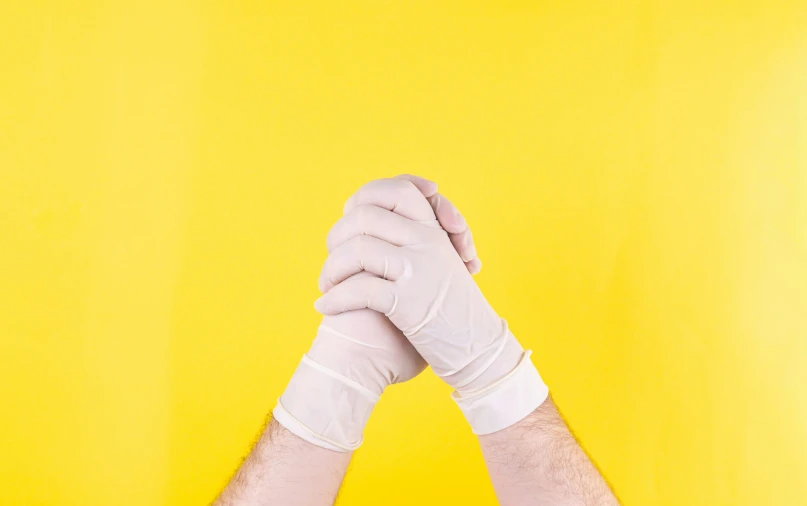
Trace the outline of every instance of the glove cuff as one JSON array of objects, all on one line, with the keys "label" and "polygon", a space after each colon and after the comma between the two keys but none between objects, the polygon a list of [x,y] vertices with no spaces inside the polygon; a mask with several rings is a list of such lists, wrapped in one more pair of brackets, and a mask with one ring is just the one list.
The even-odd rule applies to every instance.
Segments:
[{"label": "glove cuff", "polygon": [[548,395],[548,389],[530,358],[531,350],[524,352],[521,359],[511,372],[499,380],[481,389],[472,391],[454,392],[452,397],[470,424],[474,434],[483,435],[500,431],[522,420],[544,402]]},{"label": "glove cuff", "polygon": [[352,380],[333,371],[312,360],[308,356],[304,356],[273,412],[274,418],[290,432],[315,445],[335,451],[349,452],[358,448],[362,442],[362,433],[374,406],[379,399],[378,395]]}]

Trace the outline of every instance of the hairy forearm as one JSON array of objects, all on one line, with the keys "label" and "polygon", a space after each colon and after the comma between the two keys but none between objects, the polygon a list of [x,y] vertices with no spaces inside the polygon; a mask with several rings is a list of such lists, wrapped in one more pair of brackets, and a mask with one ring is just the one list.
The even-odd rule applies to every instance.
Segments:
[{"label": "hairy forearm", "polygon": [[262,435],[231,481],[215,502],[213,506],[247,506],[270,505],[308,506],[333,505],[352,454],[331,451],[311,444],[296,436],[272,419],[267,425]]},{"label": "hairy forearm", "polygon": [[511,427],[495,433],[479,437],[484,458],[499,501],[502,506],[551,505],[618,505],[617,500],[596,468],[576,441],[564,422],[551,399],[547,399],[542,405],[526,418]]}]

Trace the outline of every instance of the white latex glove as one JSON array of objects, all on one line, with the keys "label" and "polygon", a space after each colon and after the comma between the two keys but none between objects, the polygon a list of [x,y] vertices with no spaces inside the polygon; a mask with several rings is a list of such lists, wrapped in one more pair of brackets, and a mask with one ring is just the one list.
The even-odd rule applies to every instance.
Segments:
[{"label": "white latex glove", "polygon": [[[275,419],[296,435],[314,444],[336,451],[350,451],[361,445],[363,429],[375,404],[386,386],[413,378],[425,368],[425,362],[403,335],[383,314],[367,309],[324,317],[312,346],[299,365],[273,412]],[[451,203],[438,194],[434,183],[419,177],[406,175],[393,179],[374,181],[364,186],[351,199],[347,205],[373,203],[386,206],[399,215],[412,220],[421,220],[431,227],[443,227],[450,232],[457,247],[455,257],[459,253],[467,259],[467,271],[476,271],[480,267],[467,224]],[[357,279],[371,274],[360,272],[352,276]],[[436,221],[434,209],[440,220]]]},{"label": "white latex glove", "polygon": [[363,430],[375,405],[388,385],[409,380],[421,372],[427,366],[421,357],[384,315],[368,310],[324,317],[311,348],[298,366],[273,412],[274,418],[293,433],[316,445],[336,451],[353,451],[361,445]]},{"label": "white latex glove", "polygon": [[[455,389],[453,396],[476,434],[486,434],[506,428],[528,415],[546,399],[548,390],[529,358],[530,352],[525,352],[506,325],[486,301],[445,231],[426,221],[395,213],[383,190],[372,196],[366,190],[360,198],[351,198],[345,208],[346,213],[329,232],[327,244],[330,254],[320,275],[320,287],[324,294],[314,305],[323,315],[334,315],[367,308],[383,313],[409,340],[438,375]],[[352,277],[363,270],[375,276]]]}]

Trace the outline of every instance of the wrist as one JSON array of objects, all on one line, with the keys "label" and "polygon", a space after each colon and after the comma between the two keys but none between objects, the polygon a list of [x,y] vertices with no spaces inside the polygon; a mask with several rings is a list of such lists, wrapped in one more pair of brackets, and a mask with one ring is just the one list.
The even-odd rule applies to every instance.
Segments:
[{"label": "wrist", "polygon": [[460,393],[468,393],[482,390],[502,379],[514,370],[521,360],[524,353],[524,349],[512,333],[508,329],[506,321],[501,320],[502,328],[496,341],[469,365],[468,369],[475,369],[472,381],[456,386],[455,390]]},{"label": "wrist", "polygon": [[378,399],[379,395],[361,384],[322,365],[308,357],[304,356],[273,412],[275,419],[287,429],[299,437],[313,444],[335,451],[349,452],[361,446],[363,430]]},{"label": "wrist", "polygon": [[548,395],[548,389],[534,365],[530,359],[531,351],[525,351],[513,334],[509,331],[506,321],[501,320],[503,331],[499,341],[489,347],[494,352],[489,352],[482,363],[484,369],[477,373],[472,381],[456,389],[452,397],[465,416],[475,434],[482,435],[497,432],[513,425],[526,417],[545,401]]},{"label": "wrist", "polygon": [[373,393],[376,397],[380,396],[388,385],[389,381],[378,366],[385,351],[354,343],[353,337],[331,325],[327,325],[323,322],[318,329],[317,335],[307,355],[313,361],[329,370],[357,384]]}]

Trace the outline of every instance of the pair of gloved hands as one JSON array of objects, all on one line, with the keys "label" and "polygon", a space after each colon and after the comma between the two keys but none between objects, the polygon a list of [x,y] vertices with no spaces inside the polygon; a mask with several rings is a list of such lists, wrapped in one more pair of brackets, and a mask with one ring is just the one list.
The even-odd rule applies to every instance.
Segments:
[{"label": "pair of gloved hands", "polygon": [[437,193],[436,184],[413,175],[368,182],[345,203],[344,215],[329,232],[327,242],[329,253],[318,282],[323,294],[314,305],[324,316],[311,349],[303,358],[273,412],[275,419],[295,434],[316,445],[338,451],[352,451],[361,444],[363,429],[385,386],[414,378],[428,365],[455,390],[452,396],[478,435],[499,431],[526,417],[545,400],[549,392],[528,356],[502,320],[487,302],[471,276],[480,266],[464,220],[454,207]]}]

